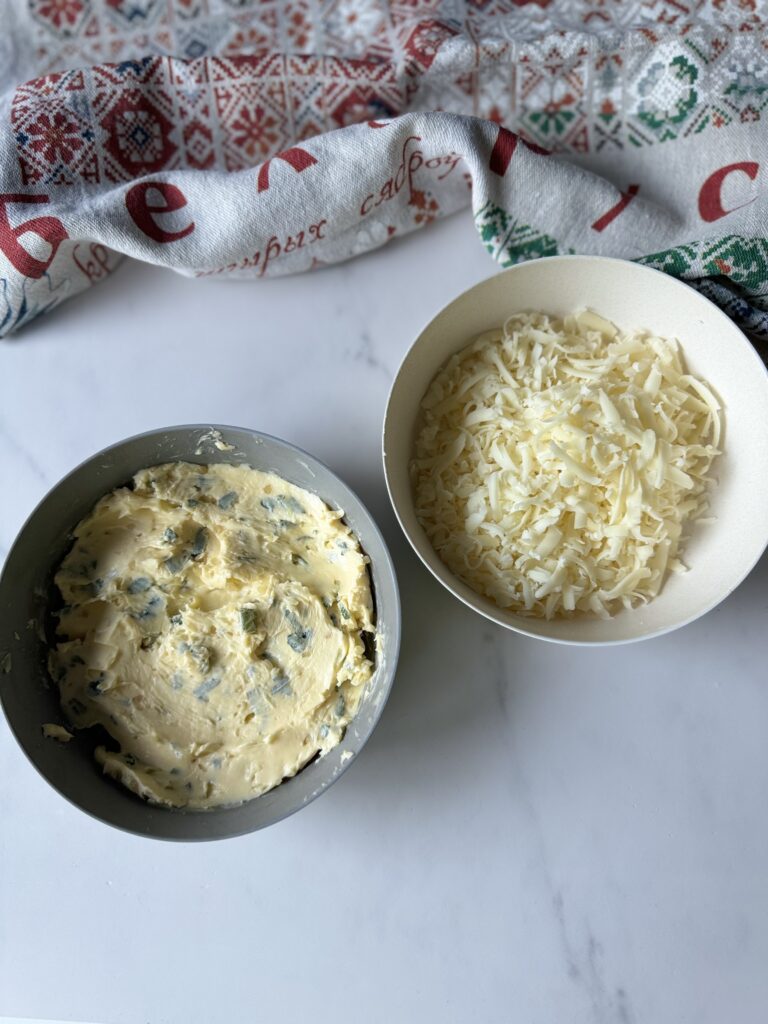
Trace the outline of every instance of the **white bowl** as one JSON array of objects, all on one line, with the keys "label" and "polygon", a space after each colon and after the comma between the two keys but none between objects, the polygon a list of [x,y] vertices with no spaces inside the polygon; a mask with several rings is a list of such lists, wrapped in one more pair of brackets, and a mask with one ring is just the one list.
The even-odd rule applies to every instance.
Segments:
[{"label": "white bowl", "polygon": [[[488,619],[529,636],[557,642],[587,644],[621,643],[657,636],[692,621],[719,604],[748,574],[768,544],[768,377],[765,366],[746,337],[719,308],[690,287],[661,272],[623,260],[586,256],[562,256],[535,260],[506,270],[471,288],[445,307],[422,331],[407,354],[393,382],[385,416],[383,440],[384,469],[390,498],[402,529],[424,564],[451,593]],[[440,559],[416,518],[408,468],[420,404],[428,385],[448,358],[485,330],[499,327],[511,313],[534,309],[560,316],[588,306],[625,329],[644,328],[680,341],[688,370],[708,381],[724,404],[724,450],[713,466],[717,482],[711,489],[712,524],[694,524],[682,553],[689,572],[668,577],[659,595],[645,606],[619,613],[609,620],[586,617],[547,620],[522,616],[502,609],[457,578]]]}]

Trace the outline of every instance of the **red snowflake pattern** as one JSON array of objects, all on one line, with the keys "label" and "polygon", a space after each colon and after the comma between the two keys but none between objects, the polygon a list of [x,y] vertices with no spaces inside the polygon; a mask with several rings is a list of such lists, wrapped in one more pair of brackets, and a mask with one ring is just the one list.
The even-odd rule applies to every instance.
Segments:
[{"label": "red snowflake pattern", "polygon": [[40,18],[44,19],[58,31],[75,28],[84,10],[83,0],[39,0],[35,12]]},{"label": "red snowflake pattern", "polygon": [[51,115],[42,112],[37,120],[26,129],[30,139],[30,147],[51,165],[59,161],[66,164],[71,163],[76,153],[84,146],[78,125],[67,117],[63,111],[56,111]]},{"label": "red snowflake pattern", "polygon": [[233,138],[236,144],[244,150],[251,158],[270,152],[278,140],[278,134],[274,129],[276,125],[275,119],[268,115],[263,108],[258,106],[253,111],[244,105],[240,111],[237,119],[232,124]]}]

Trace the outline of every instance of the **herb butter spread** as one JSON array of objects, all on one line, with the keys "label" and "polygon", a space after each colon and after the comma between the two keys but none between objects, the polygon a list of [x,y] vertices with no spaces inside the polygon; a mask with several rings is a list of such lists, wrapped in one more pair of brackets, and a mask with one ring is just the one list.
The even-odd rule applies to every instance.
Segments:
[{"label": "herb butter spread", "polygon": [[103,727],[115,742],[95,750],[104,771],[147,800],[165,805],[204,808],[240,802],[264,793],[339,743],[356,710],[372,668],[363,635],[374,631],[372,599],[366,558],[341,515],[316,496],[276,476],[244,466],[173,463],[140,471],[130,486],[106,495],[76,528],[74,544],[54,578],[65,604],[57,616],[60,641],[50,657],[50,670],[59,685],[63,711],[74,728]]}]

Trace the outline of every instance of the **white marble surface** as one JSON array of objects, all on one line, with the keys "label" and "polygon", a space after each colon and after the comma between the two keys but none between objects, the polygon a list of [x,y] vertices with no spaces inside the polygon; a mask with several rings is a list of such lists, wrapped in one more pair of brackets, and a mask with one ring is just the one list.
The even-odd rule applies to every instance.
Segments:
[{"label": "white marble surface", "polygon": [[405,547],[387,502],[378,458],[380,422],[390,377],[413,336],[442,304],[495,269],[478,244],[467,215],[349,264],[300,278],[257,284],[191,281],[134,264],[0,348],[0,556],[47,487],[94,450],[145,428],[192,420],[259,427],[311,449],[357,488],[379,519],[398,563],[404,608],[404,646],[394,692],[374,738],[343,779],[308,809],[265,832],[221,843],[185,846],[150,842],[113,831],[67,805],[36,774],[0,724],[0,1014],[118,1024],[214,1024],[237,1021],[481,1022],[485,1024],[762,1024],[768,1017],[768,688],[765,680],[768,561],[764,560],[735,594],[703,620],[662,639],[621,649],[579,651],[517,637],[478,619],[443,592]]}]

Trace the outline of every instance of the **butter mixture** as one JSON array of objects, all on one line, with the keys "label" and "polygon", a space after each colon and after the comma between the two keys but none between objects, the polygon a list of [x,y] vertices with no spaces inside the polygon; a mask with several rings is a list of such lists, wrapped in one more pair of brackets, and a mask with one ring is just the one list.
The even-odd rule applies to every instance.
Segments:
[{"label": "butter mixture", "polygon": [[58,616],[60,642],[50,656],[50,670],[59,685],[63,710],[70,725],[78,729],[102,725],[114,742],[96,749],[95,756],[106,772],[149,801],[176,807],[205,808],[241,802],[267,791],[340,742],[372,671],[373,607],[366,557],[341,516],[316,496],[274,475],[242,466],[174,463],[141,470],[131,486],[106,495],[76,528],[74,545],[54,578],[65,603]]}]

